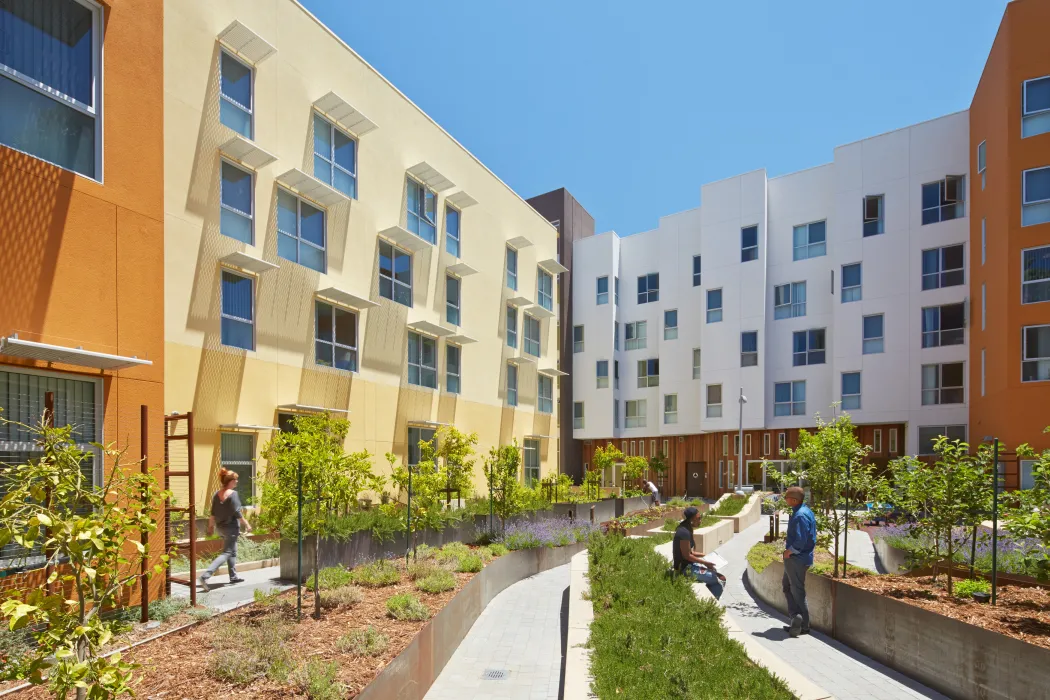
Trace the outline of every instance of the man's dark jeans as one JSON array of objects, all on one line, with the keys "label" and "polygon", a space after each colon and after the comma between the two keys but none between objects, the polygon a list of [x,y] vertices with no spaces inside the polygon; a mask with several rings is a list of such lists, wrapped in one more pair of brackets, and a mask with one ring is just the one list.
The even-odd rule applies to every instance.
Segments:
[{"label": "man's dark jeans", "polygon": [[786,598],[789,616],[801,615],[802,619],[802,627],[807,630],[811,627],[805,588],[806,573],[810,566],[794,555],[784,560],[784,574],[782,578],[782,588]]}]

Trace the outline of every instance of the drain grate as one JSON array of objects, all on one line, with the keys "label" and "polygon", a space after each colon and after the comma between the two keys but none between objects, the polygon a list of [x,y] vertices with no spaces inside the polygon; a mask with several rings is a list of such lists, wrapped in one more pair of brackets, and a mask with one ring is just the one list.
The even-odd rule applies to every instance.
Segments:
[{"label": "drain grate", "polygon": [[508,676],[508,671],[503,669],[488,669],[483,672],[482,677],[483,680],[505,680]]}]

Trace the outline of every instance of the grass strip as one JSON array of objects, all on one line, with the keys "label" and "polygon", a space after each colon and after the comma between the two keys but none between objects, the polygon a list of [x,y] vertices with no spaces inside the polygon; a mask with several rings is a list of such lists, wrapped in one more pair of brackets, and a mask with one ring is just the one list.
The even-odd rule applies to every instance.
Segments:
[{"label": "grass strip", "polygon": [[748,497],[740,495],[732,495],[722,500],[715,509],[710,510],[710,515],[721,516],[734,516],[739,514],[748,501]]}]

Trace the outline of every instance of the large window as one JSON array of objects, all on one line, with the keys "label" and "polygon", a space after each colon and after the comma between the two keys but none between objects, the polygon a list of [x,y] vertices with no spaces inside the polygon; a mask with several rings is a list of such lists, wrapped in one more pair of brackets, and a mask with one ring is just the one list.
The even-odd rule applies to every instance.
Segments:
[{"label": "large window", "polygon": [[549,376],[542,374],[538,374],[538,385],[537,389],[538,403],[538,410],[540,413],[549,414],[553,413],[553,379]]},{"label": "large window", "polygon": [[918,429],[918,446],[920,455],[934,455],[934,444],[937,438],[943,435],[951,440],[966,440],[966,425],[940,425],[938,426],[920,426]]},{"label": "large window", "polygon": [[412,307],[412,258],[410,254],[384,241],[380,241],[378,246],[379,252],[379,290],[381,296],[407,306]]},{"label": "large window", "polygon": [[573,428],[578,430],[585,428],[585,410],[583,402],[574,402],[573,407]]},{"label": "large window", "polygon": [[540,354],[540,321],[527,313],[523,315],[523,326],[524,342],[523,349],[525,353],[538,357]]},{"label": "large window", "polygon": [[506,252],[506,286],[512,290],[516,291],[518,287],[517,273],[518,269],[518,254],[516,249],[507,247]]},{"label": "large window", "polygon": [[249,350],[255,350],[254,325],[254,279],[223,270],[221,274],[221,341],[223,345]]},{"label": "large window", "polygon": [[820,364],[824,364],[826,360],[826,336],[825,329],[813,329],[805,331],[798,331],[793,333],[793,366],[802,366]]},{"label": "large window", "polygon": [[922,365],[922,405],[961,404],[964,399],[964,374],[963,363],[947,363],[943,364]]},{"label": "large window", "polygon": [[942,180],[922,185],[922,224],[924,225],[961,218],[964,214],[964,203],[965,189],[964,176],[949,176]]},{"label": "large window", "polygon": [[659,300],[659,273],[650,273],[637,277],[637,303],[642,304],[654,302]]},{"label": "large window", "polygon": [[806,301],[807,293],[806,282],[802,281],[776,286],[774,290],[774,320],[806,316]]},{"label": "large window", "polygon": [[607,304],[609,300],[609,280],[608,276],[603,276],[596,279],[596,305],[602,305]]},{"label": "large window", "polygon": [[678,338],[678,314],[677,310],[666,310],[664,313],[664,340],[673,340]]},{"label": "large window", "polygon": [[342,130],[319,115],[314,114],[314,177],[351,198],[357,198],[357,142]]},{"label": "large window", "polygon": [[253,111],[254,107],[253,94],[253,72],[251,67],[224,51],[220,58],[220,122],[248,139],[253,139]]},{"label": "large window", "polygon": [[922,251],[922,289],[927,290],[960,285],[964,284],[964,248],[962,244],[930,249]]},{"label": "large window", "polygon": [[357,317],[356,313],[319,301],[315,301],[315,362],[319,365],[357,372]]},{"label": "large window", "polygon": [[793,381],[789,382],[774,383],[774,416],[798,416],[806,414],[806,381]]},{"label": "large window", "polygon": [[642,388],[659,386],[659,358],[644,360],[638,360],[637,364],[638,372],[638,387]]},{"label": "large window", "polygon": [[325,211],[314,206],[297,196],[279,187],[277,207],[278,256],[323,273],[326,268],[326,232]]},{"label": "large window", "polygon": [[722,384],[709,384],[706,388],[706,418],[718,418],[722,417]]},{"label": "large window", "polygon": [[866,237],[877,235],[884,233],[884,195],[872,195],[864,197],[862,209],[863,227],[863,236]]},{"label": "large window", "polygon": [[451,275],[446,275],[446,321],[451,325],[456,326],[460,325],[461,282],[459,278]]},{"label": "large window", "polygon": [[845,410],[859,410],[861,407],[861,372],[844,372],[841,376],[841,407]]},{"label": "large window", "polygon": [[702,276],[701,271],[701,255],[694,255],[692,259],[692,282],[694,287],[701,285]]},{"label": "large window", "polygon": [[677,394],[664,394],[664,424],[676,424],[678,421],[678,409]]},{"label": "large window", "polygon": [[1039,326],[1028,326],[1023,329],[1023,343],[1022,382],[1046,381],[1050,380],[1050,325],[1041,325]]},{"label": "large window", "polygon": [[461,357],[462,351],[460,346],[449,343],[446,343],[446,390],[448,393],[457,394],[461,393]]},{"label": "large window", "polygon": [[254,496],[255,464],[254,453],[254,435],[247,433],[221,433],[220,456],[220,467],[235,472],[238,476],[237,492],[243,504],[250,504]]},{"label": "large window", "polygon": [[826,221],[819,221],[793,227],[793,259],[797,261],[826,255]]},{"label": "large window", "polygon": [[432,245],[436,243],[436,194],[427,187],[411,178],[406,178],[407,194],[407,229]]},{"label": "large window", "polygon": [[645,399],[639,400],[627,400],[625,403],[625,428],[631,428],[646,427],[647,421],[647,403]]},{"label": "large window", "polygon": [[596,388],[600,389],[609,388],[609,365],[608,360],[598,360],[596,363]]},{"label": "large window", "polygon": [[1050,222],[1050,166],[1023,171],[1022,227]]},{"label": "large window", "polygon": [[1023,251],[1022,256],[1022,304],[1050,301],[1050,245]]},{"label": "large window", "polygon": [[741,229],[741,263],[758,259],[758,226],[749,226]]},{"label": "large window", "polygon": [[542,269],[537,269],[537,299],[539,306],[549,311],[553,311],[553,277],[548,273]]},{"label": "large window", "polygon": [[577,325],[573,327],[573,353],[583,353],[585,346],[585,334],[583,325]]},{"label": "large window", "polygon": [[692,352],[692,375],[693,379],[697,379],[701,378],[701,359],[702,353],[701,348],[694,348]]},{"label": "large window", "polygon": [[861,263],[855,263],[842,266],[841,279],[841,303],[847,303],[862,300],[862,267]]},{"label": "large window", "polygon": [[430,443],[431,448],[436,449],[437,445],[434,429],[412,426],[408,426],[408,466],[413,467],[417,466],[421,460],[422,454],[420,442]]},{"label": "large window", "polygon": [[527,487],[538,487],[541,479],[540,462],[539,441],[535,439],[530,439],[526,438],[523,443],[523,472],[524,482]]},{"label": "large window", "polygon": [[446,252],[457,258],[461,257],[461,234],[460,230],[461,216],[461,212],[450,206],[446,206],[445,213],[446,247]]},{"label": "large window", "polygon": [[758,366],[758,354],[757,331],[745,331],[741,333],[741,367]]},{"label": "large window", "polygon": [[978,146],[977,151],[977,170],[981,177],[981,185],[982,191],[986,186],[986,154],[987,146],[986,141],[982,141]]},{"label": "large window", "polygon": [[509,406],[517,406],[518,402],[518,366],[512,363],[507,363],[506,388],[506,401]]},{"label": "large window", "polygon": [[625,327],[625,349],[627,351],[646,348],[647,342],[647,321],[637,321],[639,322],[627,323]]},{"label": "large window", "polygon": [[1023,81],[1023,105],[1022,138],[1050,132],[1050,76]]},{"label": "large window", "polygon": [[253,174],[238,167],[223,159],[221,163],[220,220],[220,233],[248,244],[253,244],[254,180]]},{"label": "large window", "polygon": [[707,291],[707,300],[706,323],[712,323],[721,322],[723,319],[723,297],[722,288]]},{"label": "large window", "polygon": [[926,348],[964,344],[964,303],[953,304],[933,307],[922,308],[922,347]]},{"label": "large window", "polygon": [[863,354],[878,354],[884,352],[884,314],[874,314],[876,315],[864,316],[862,320],[862,337],[863,345],[862,350]]},{"label": "large window", "polygon": [[0,2],[0,143],[90,178],[101,179],[101,147],[100,102],[102,77],[101,60],[102,8],[93,3],[65,0],[29,1]]},{"label": "large window", "polygon": [[412,332],[408,333],[408,384],[437,389],[436,340],[431,337]]},{"label": "large window", "polygon": [[[517,308],[508,304],[506,311],[506,340],[508,347],[517,348],[518,344],[517,317]],[[576,328],[580,328],[582,337],[582,326],[576,326],[574,329],[574,337]]]}]

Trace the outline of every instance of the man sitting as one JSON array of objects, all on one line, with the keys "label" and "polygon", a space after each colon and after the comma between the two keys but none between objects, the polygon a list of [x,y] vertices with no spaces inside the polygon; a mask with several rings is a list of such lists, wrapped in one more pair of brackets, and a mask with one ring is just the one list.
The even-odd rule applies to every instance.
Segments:
[{"label": "man sitting", "polygon": [[674,571],[706,584],[710,592],[718,599],[722,594],[725,581],[725,577],[717,573],[713,564],[705,560],[702,554],[695,554],[694,549],[693,531],[703,517],[696,507],[689,506],[684,510],[683,519],[676,530],[672,544],[672,557]]}]

